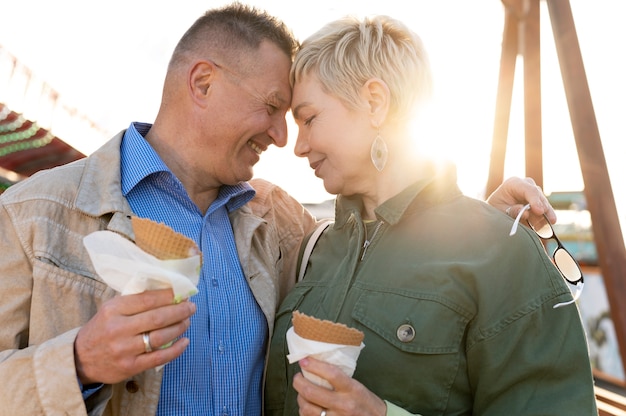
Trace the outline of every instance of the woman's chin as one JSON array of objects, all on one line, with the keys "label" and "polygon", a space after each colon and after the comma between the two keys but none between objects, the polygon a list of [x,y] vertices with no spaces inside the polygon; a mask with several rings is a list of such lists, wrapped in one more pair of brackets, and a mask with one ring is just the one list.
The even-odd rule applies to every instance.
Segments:
[{"label": "woman's chin", "polygon": [[328,193],[333,195],[337,195],[341,193],[340,188],[334,184],[327,182],[329,181],[324,180],[323,183],[325,189]]}]

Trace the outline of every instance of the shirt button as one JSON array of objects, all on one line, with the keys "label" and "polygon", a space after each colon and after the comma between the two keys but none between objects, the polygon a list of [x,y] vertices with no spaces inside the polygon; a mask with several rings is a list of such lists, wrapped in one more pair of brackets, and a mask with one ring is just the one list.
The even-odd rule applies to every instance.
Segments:
[{"label": "shirt button", "polygon": [[220,341],[218,346],[218,350],[220,354],[223,354],[225,351],[225,346],[222,341]]},{"label": "shirt button", "polygon": [[126,390],[130,393],[135,393],[139,390],[139,386],[138,384],[135,380],[131,380],[127,382],[125,386]]},{"label": "shirt button", "polygon": [[398,339],[398,340],[404,343],[406,343],[410,342],[414,339],[416,334],[414,329],[411,325],[407,324],[403,324],[398,327],[396,334]]},{"label": "shirt button", "polygon": [[221,413],[221,416],[227,416],[229,415],[228,408],[225,406],[224,406]]},{"label": "shirt button", "polygon": [[212,282],[212,286],[214,287],[218,287],[219,285],[218,280],[214,278],[210,281]]}]

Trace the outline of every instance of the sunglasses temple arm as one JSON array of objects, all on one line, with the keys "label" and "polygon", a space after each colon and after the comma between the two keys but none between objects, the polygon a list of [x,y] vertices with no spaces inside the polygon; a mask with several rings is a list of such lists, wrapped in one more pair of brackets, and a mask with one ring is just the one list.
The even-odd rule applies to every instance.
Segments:
[{"label": "sunglasses temple arm", "polygon": [[584,284],[583,282],[578,282],[576,286],[576,291],[572,300],[570,301],[559,303],[554,305],[553,307],[554,309],[571,304],[577,301],[581,294],[583,290]]},{"label": "sunglasses temple arm", "polygon": [[530,209],[530,204],[526,204],[519,212],[516,218],[512,227],[509,235],[511,236],[515,234],[517,230],[520,221],[523,214],[526,210]]}]

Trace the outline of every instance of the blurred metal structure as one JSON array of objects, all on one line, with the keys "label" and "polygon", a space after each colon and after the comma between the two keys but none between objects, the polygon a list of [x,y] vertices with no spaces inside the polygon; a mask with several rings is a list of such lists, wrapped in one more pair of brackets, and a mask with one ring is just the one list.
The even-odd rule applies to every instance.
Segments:
[{"label": "blurred metal structure", "polygon": [[[590,214],[599,263],[604,281],[617,336],[622,363],[626,371],[626,304],[623,300],[626,296],[626,252],[613,193],[580,49],[569,0],[546,0],[554,38],[584,184],[584,193]],[[540,0],[502,0],[505,10],[505,18],[490,168],[486,189],[488,195],[503,181],[504,167],[516,61],[519,55],[523,60],[526,175],[531,177],[543,188],[541,83],[540,68]],[[626,414],[601,411],[601,414]],[[614,380],[618,385],[624,382]]]}]

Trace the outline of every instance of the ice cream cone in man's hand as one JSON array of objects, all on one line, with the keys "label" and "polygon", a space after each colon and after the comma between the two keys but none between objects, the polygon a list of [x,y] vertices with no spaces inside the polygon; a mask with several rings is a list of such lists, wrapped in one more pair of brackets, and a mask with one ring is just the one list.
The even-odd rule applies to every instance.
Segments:
[{"label": "ice cream cone in man's hand", "polygon": [[111,287],[124,295],[159,289],[172,288],[174,296],[174,302],[178,303],[197,293],[197,287],[202,259],[201,252],[194,241],[163,224],[148,219],[132,216],[131,221],[135,238],[134,242],[115,232],[109,231],[97,231],[86,236],[83,241],[98,275]]},{"label": "ice cream cone in man's hand", "polygon": [[131,219],[133,229],[135,236],[135,244],[144,251],[161,260],[165,260],[182,259],[197,255],[202,255],[195,242],[189,238],[175,231],[163,223],[158,223],[149,219],[133,216]]},{"label": "ice cream cone in man's hand", "polygon": [[[361,350],[364,346],[363,341],[364,336],[363,332],[340,323],[319,319],[302,313],[295,310],[292,315],[293,327],[289,329],[286,336],[289,350],[288,359],[291,364],[307,357],[312,357],[336,365],[348,376],[352,376],[356,368],[357,360]],[[303,370],[303,375],[311,381],[319,385],[332,389],[331,385],[324,379]]]}]

